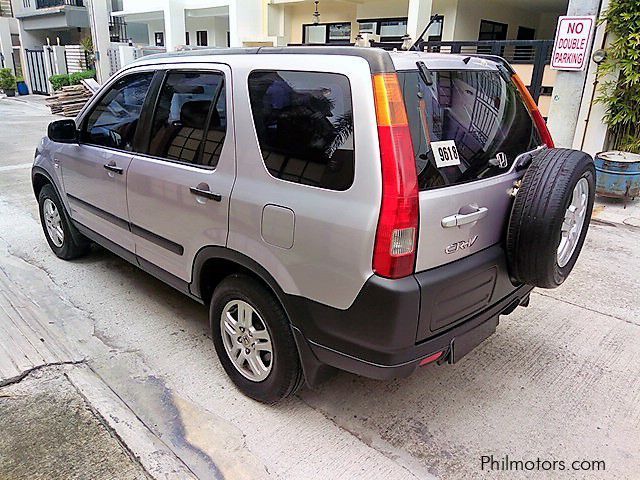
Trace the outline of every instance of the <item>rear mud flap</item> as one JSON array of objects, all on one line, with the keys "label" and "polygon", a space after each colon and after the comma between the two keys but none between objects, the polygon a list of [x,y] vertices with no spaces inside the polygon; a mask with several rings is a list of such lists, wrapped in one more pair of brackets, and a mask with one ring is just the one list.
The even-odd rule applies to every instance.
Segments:
[{"label": "rear mud flap", "polygon": [[488,338],[495,333],[499,320],[499,316],[495,316],[477,327],[469,331],[455,337],[451,339],[448,351],[438,360],[438,364],[446,363],[451,364],[456,363]]}]

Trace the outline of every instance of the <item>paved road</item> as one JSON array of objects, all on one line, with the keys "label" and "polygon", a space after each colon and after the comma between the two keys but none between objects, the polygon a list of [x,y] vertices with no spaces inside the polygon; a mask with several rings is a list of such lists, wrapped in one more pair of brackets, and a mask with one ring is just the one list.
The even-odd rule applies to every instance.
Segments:
[{"label": "paved road", "polygon": [[[52,117],[36,107],[0,99],[0,268],[13,287],[37,306],[53,333],[69,351],[82,354],[84,368],[106,385],[162,447],[200,478],[385,478],[513,478],[514,472],[481,471],[481,457],[565,461],[568,470],[572,460],[605,460],[607,470],[593,473],[567,471],[554,474],[558,478],[636,478],[640,468],[640,258],[638,250],[640,208],[636,205],[624,211],[612,202],[599,203],[581,260],[567,283],[555,291],[534,291],[530,307],[503,318],[495,335],[455,366],[424,368],[408,379],[379,382],[341,373],[317,390],[304,389],[295,397],[275,407],[262,406],[240,395],[223,373],[207,333],[207,315],[205,309],[111,254],[98,248],[86,259],[66,263],[53,256],[43,238],[25,164],[31,160],[35,144]],[[135,434],[126,447],[135,450]]]}]

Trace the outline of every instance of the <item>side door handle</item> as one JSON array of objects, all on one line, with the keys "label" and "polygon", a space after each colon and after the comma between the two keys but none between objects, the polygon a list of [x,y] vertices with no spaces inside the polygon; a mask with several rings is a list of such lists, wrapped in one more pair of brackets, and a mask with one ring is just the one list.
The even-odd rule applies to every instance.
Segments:
[{"label": "side door handle", "polygon": [[488,212],[488,207],[480,207],[475,211],[470,213],[464,214],[456,214],[452,215],[442,218],[441,223],[442,227],[447,228],[456,227],[476,222],[487,216]]},{"label": "side door handle", "polygon": [[119,167],[113,161],[103,165],[103,167],[107,170],[111,172],[113,172],[117,174],[122,175],[124,171],[123,168]]},{"label": "side door handle", "polygon": [[190,191],[192,194],[219,202],[222,200],[222,195],[212,192],[208,189],[208,185],[199,184],[198,186],[194,187],[190,187]]}]

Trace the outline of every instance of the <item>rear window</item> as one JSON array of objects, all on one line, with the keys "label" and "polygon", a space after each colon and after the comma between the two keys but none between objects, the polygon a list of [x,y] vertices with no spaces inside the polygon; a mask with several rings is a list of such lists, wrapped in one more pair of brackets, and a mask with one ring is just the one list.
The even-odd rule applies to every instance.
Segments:
[{"label": "rear window", "polygon": [[541,137],[515,85],[496,71],[468,71],[446,70],[430,71],[430,86],[416,70],[399,72],[398,77],[403,91],[410,127],[417,168],[420,190],[424,190],[463,183],[495,176],[507,171],[518,155],[542,145]]}]

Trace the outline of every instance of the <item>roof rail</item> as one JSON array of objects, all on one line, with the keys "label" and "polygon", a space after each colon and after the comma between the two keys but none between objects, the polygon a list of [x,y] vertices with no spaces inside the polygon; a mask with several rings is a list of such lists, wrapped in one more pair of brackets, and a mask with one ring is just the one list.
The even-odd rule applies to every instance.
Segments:
[{"label": "roof rail", "polygon": [[352,56],[363,58],[368,62],[371,73],[390,73],[395,71],[394,65],[387,51],[377,48],[347,47],[349,46],[320,46],[316,47],[312,46],[288,46],[286,47],[260,47],[238,48],[217,48],[193,50],[186,50],[168,53],[157,54],[144,57],[138,60],[184,57],[192,57],[220,55],[273,54],[331,55]]}]

